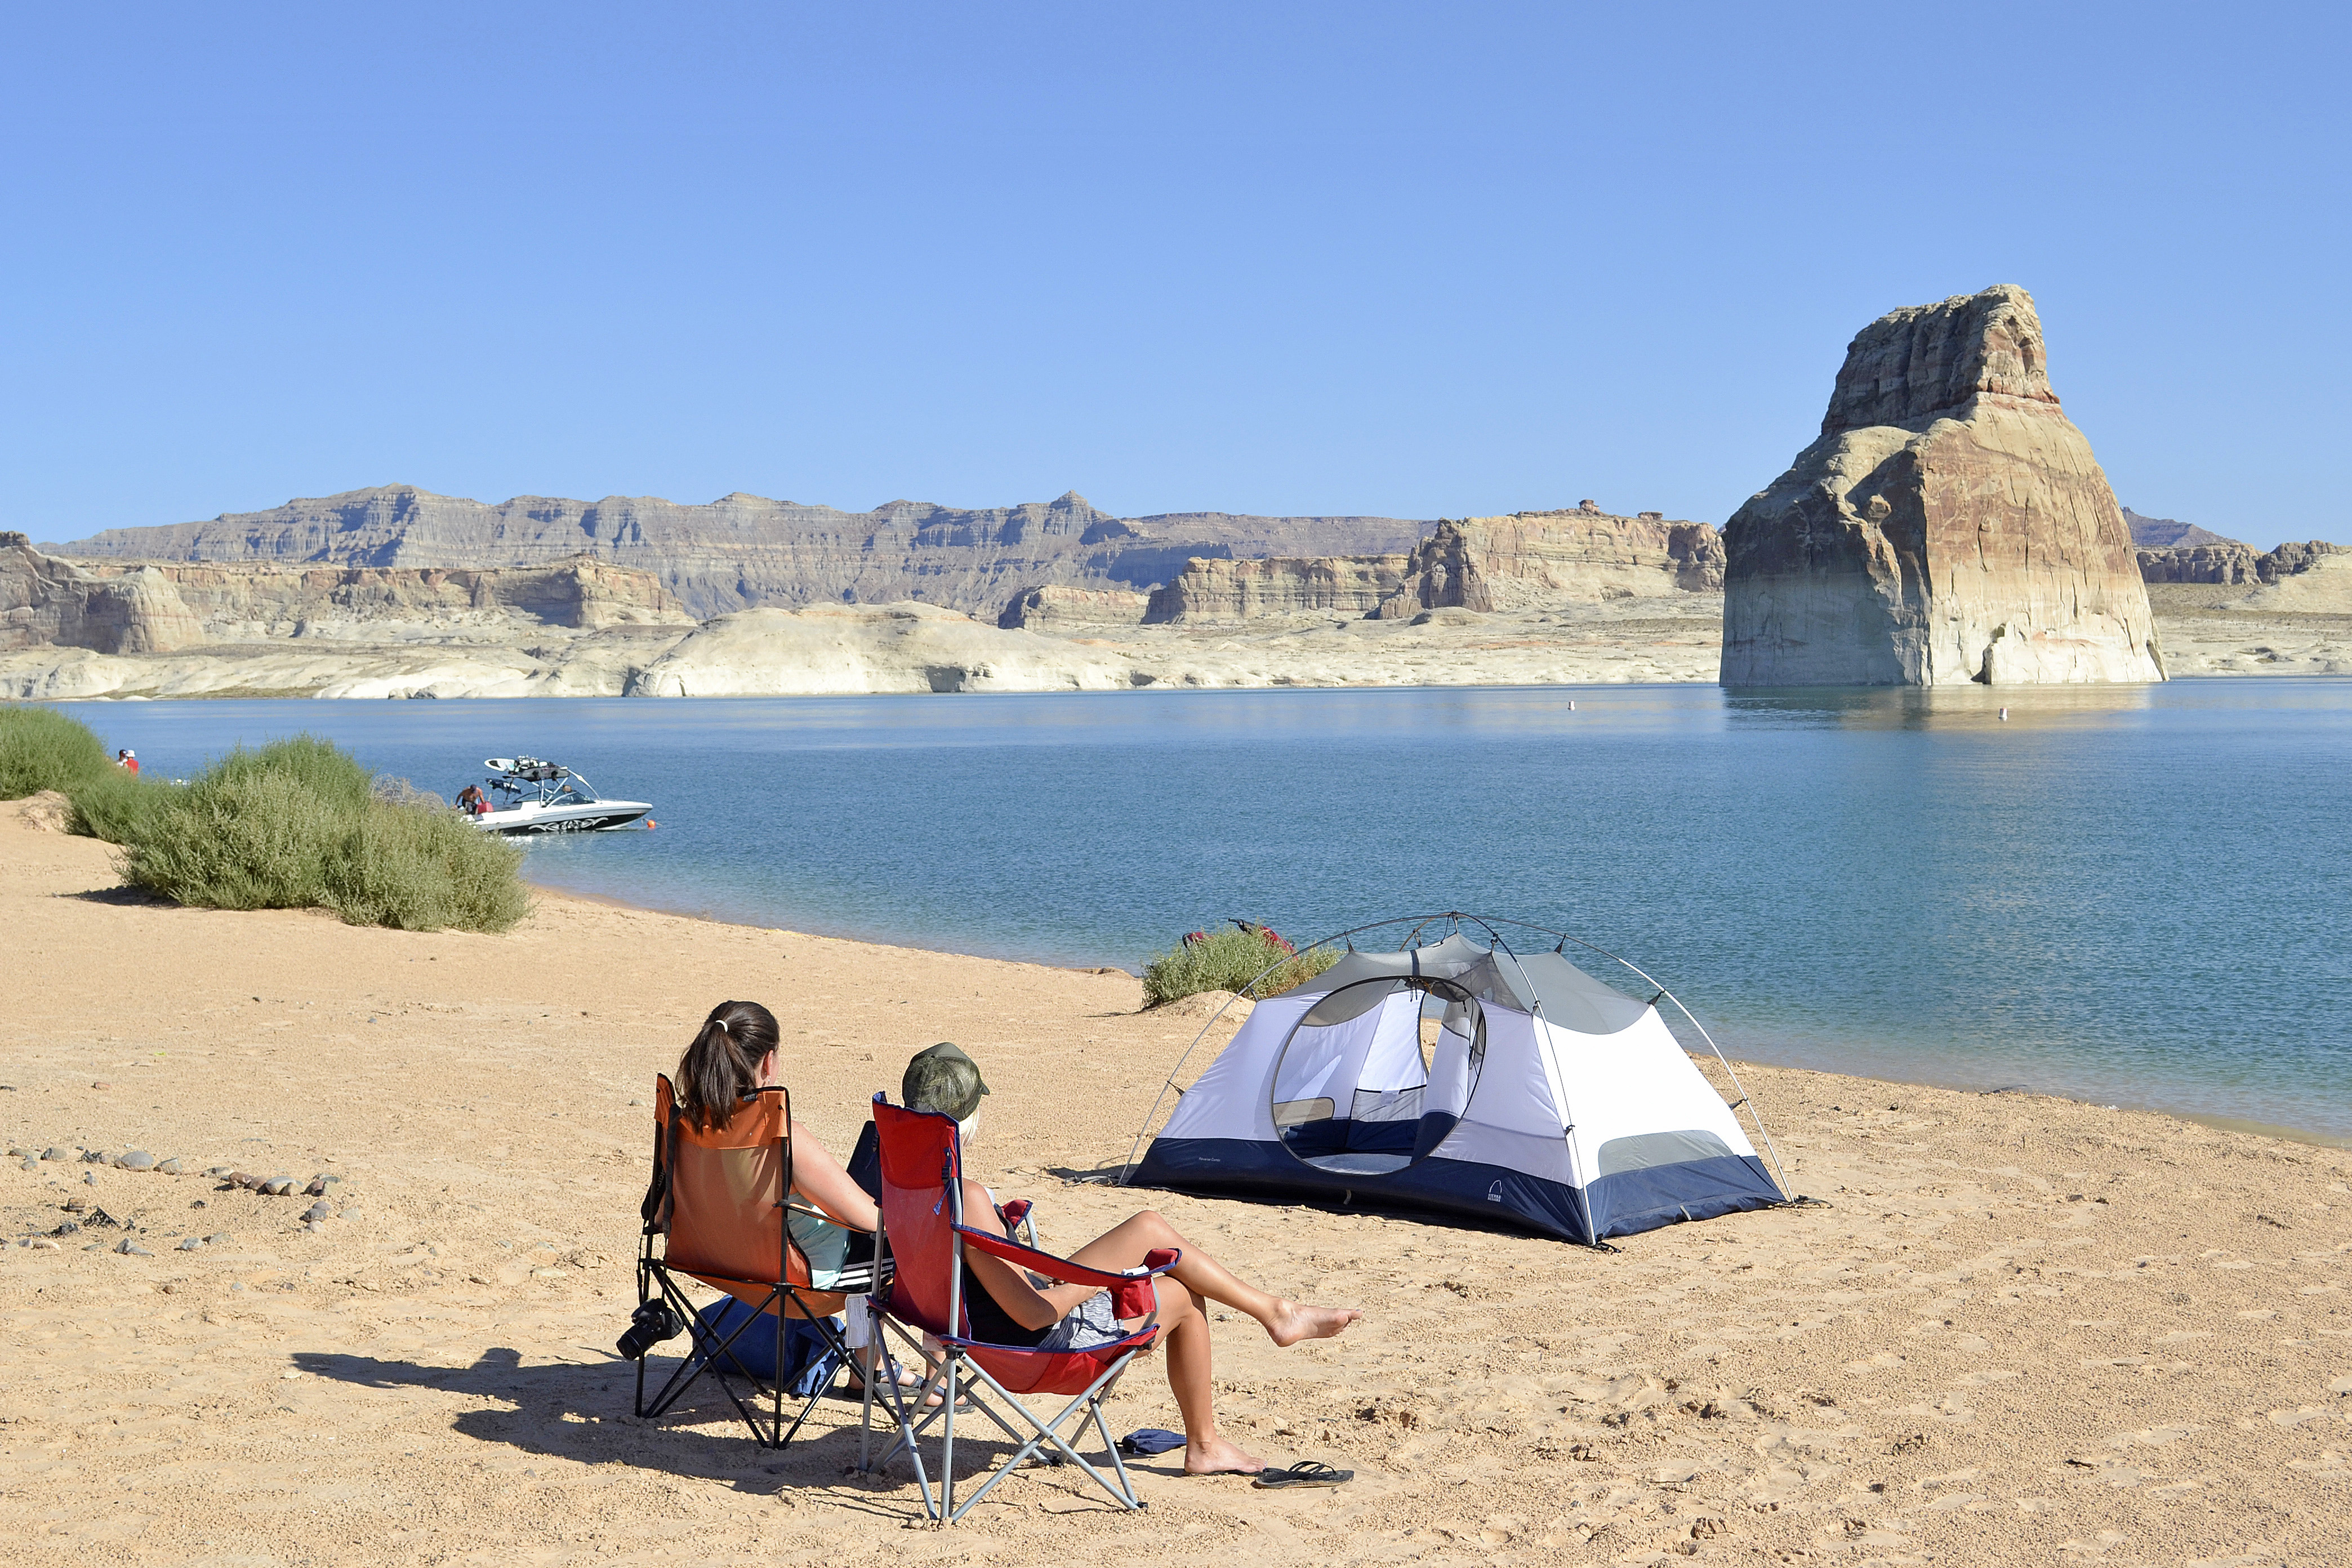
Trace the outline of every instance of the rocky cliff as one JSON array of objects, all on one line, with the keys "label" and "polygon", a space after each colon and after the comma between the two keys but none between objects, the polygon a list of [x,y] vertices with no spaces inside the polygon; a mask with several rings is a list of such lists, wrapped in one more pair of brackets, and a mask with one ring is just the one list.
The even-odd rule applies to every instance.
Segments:
[{"label": "rocky cliff", "polygon": [[22,532],[0,532],[0,650],[51,647],[84,648],[101,653],[168,653],[204,642],[203,628],[164,574],[150,567],[98,576],[37,551]]},{"label": "rocky cliff", "polygon": [[1119,520],[1070,492],[1052,502],[975,510],[900,500],[862,514],[736,493],[703,506],[617,496],[594,502],[525,496],[494,505],[391,485],[172,527],[111,530],[57,549],[67,554],[165,560],[483,569],[549,564],[581,553],[655,574],[698,617],[758,605],[921,601],[995,616],[1020,590],[1048,584],[1135,590],[1166,582],[1192,558],[1409,550],[1424,531],[1418,521],[1367,517],[1260,517],[1200,512]]},{"label": "rocky cliff", "polygon": [[2121,510],[2083,434],[2065,417],[2047,378],[2043,335],[2032,298],[2021,289],[2007,286],[1890,313],[1864,330],[1850,344],[1817,439],[1777,481],[1742,506],[1723,530],[1727,556],[1721,679],[1726,685],[1911,685],[2163,679],[2150,610]]},{"label": "rocky cliff", "polygon": [[2326,556],[2343,552],[2343,547],[2317,541],[2284,543],[2267,552],[2240,542],[2209,535],[2213,542],[2137,549],[2135,555],[2144,582],[2150,584],[2272,584],[2311,570]]},{"label": "rocky cliff", "polygon": [[1455,521],[1441,519],[1434,532],[1409,553],[1235,561],[1194,561],[1152,596],[1146,622],[1237,619],[1304,612],[1399,617],[1446,606],[1485,611],[1528,609],[1574,602],[1598,602],[1720,588],[1724,557],[1717,531],[1707,524],[1668,521],[1656,512],[1618,517],[1588,501],[1576,509]]}]

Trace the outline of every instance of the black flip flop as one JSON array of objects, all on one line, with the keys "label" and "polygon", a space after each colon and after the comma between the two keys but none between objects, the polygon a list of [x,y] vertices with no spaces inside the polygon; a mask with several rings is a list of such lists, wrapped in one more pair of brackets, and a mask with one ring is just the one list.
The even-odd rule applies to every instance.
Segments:
[{"label": "black flip flop", "polygon": [[1353,1470],[1339,1469],[1320,1461],[1307,1460],[1281,1470],[1269,1469],[1257,1476],[1253,1482],[1255,1488],[1265,1489],[1333,1488],[1352,1480]]}]

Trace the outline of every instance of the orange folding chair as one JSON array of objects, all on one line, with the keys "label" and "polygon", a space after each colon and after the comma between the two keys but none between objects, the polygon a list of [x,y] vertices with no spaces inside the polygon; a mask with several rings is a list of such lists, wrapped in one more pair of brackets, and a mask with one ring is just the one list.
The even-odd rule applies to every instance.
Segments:
[{"label": "orange folding chair", "polygon": [[[880,1155],[882,1226],[877,1254],[887,1258],[888,1280],[867,1298],[875,1344],[892,1332],[919,1359],[926,1333],[940,1346],[937,1370],[918,1387],[901,1387],[894,1364],[866,1378],[859,1468],[871,1469],[870,1440],[877,1385],[898,1427],[897,1440],[878,1462],[884,1466],[904,1452],[913,1467],[928,1518],[952,1525],[1034,1454],[1074,1464],[1128,1510],[1142,1509],[1101,1411],[1101,1403],[1136,1356],[1152,1348],[1160,1334],[1152,1279],[1172,1268],[1181,1256],[1172,1249],[1153,1250],[1141,1268],[1116,1272],[1091,1268],[1008,1239],[1000,1230],[964,1224],[959,1129],[951,1118],[891,1107],[877,1094],[873,1110]],[[980,1248],[1041,1277],[1108,1288],[1118,1320],[1143,1319],[1139,1326],[1110,1343],[1068,1351],[988,1344],[972,1339],[965,1303],[965,1249]],[[955,1407],[961,1392],[1017,1447],[959,1508],[955,1500]],[[1090,1419],[1108,1456],[1109,1474],[1087,1460],[1061,1432],[1076,1417],[1077,1436]],[[942,1423],[937,1493],[921,1458],[919,1440],[934,1420]],[[1058,1413],[1043,1419],[1023,1403],[1021,1394],[1067,1398]],[[935,1391],[941,1402],[926,1409],[923,1403]]]},{"label": "orange folding chair", "polygon": [[[638,1268],[639,1307],[619,1350],[637,1361],[635,1413],[643,1419],[663,1415],[708,1372],[717,1380],[762,1447],[782,1447],[800,1430],[824,1390],[810,1395],[787,1430],[783,1423],[786,1318],[812,1324],[844,1364],[852,1364],[848,1350],[829,1319],[843,1310],[845,1295],[874,1289],[877,1273],[871,1249],[864,1261],[828,1257],[822,1273],[813,1268],[803,1237],[840,1243],[838,1224],[793,1200],[789,1095],[777,1086],[746,1098],[724,1126],[705,1130],[680,1114],[672,1083],[665,1074],[656,1079],[654,1175],[641,1208],[643,1245]],[[652,1345],[682,1331],[692,1334],[692,1351],[648,1401],[645,1358]],[[724,1292],[751,1309],[725,1331],[699,1314],[683,1287],[686,1278]],[[772,1322],[775,1374],[764,1379],[752,1372],[736,1348],[747,1333],[765,1333]],[[772,1408],[758,1409],[761,1382],[773,1383]],[[736,1393],[733,1378],[749,1384],[751,1402]]]}]

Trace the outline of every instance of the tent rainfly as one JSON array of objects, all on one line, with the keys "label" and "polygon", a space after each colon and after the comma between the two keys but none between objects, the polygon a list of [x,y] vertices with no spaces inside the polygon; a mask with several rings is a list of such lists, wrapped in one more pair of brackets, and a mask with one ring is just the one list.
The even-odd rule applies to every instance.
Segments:
[{"label": "tent rainfly", "polygon": [[1581,1244],[1789,1202],[1727,1103],[1671,1033],[1654,1005],[1619,993],[1550,950],[1516,955],[1485,921],[1486,944],[1458,929],[1465,917],[1444,917],[1456,928],[1440,941],[1391,952],[1353,952],[1299,987],[1258,1002],[1238,1033],[1189,1089],[1125,1180],[1166,1190],[1284,1200],[1323,1197],[1412,1207],[1499,1222]]}]

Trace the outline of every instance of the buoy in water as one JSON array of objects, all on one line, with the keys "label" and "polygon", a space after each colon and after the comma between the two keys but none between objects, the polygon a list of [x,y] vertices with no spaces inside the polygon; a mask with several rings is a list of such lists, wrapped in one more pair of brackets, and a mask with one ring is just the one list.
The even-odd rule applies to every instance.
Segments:
[{"label": "buoy in water", "polygon": [[2010,715],[2008,707],[2004,706],[2000,709],[1998,717],[2000,721],[2008,721]]},{"label": "buoy in water", "polygon": [[1573,712],[1576,709],[1576,702],[1571,699],[1568,703],[1568,710]]}]

